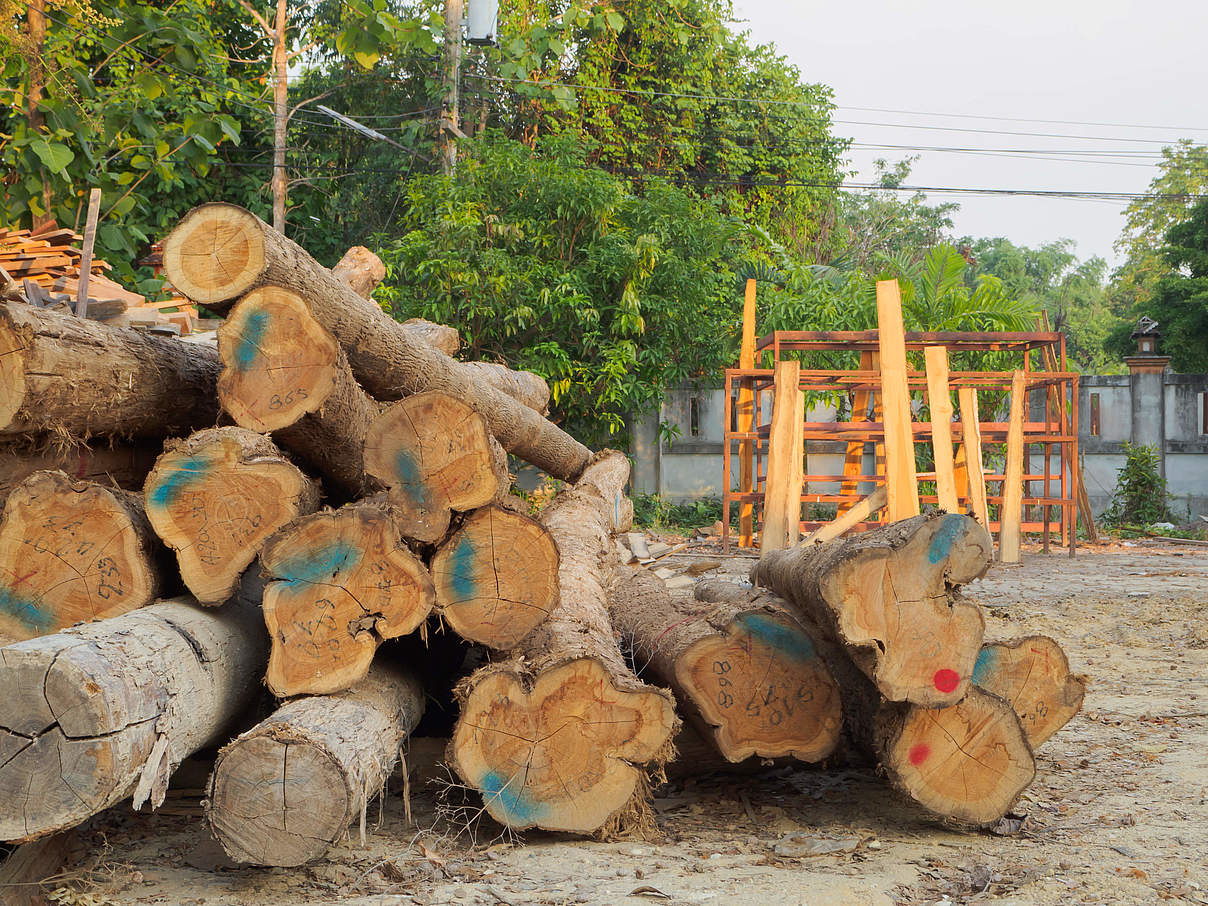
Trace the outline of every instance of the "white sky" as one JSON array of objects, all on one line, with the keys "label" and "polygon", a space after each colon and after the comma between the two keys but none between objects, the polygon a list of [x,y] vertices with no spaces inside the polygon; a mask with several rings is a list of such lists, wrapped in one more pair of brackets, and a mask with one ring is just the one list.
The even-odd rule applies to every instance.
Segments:
[{"label": "white sky", "polygon": [[[1069,160],[852,147],[850,158],[858,182],[870,180],[873,160],[919,154],[910,185],[1142,193],[1157,171],[1153,161],[1162,145],[1183,137],[1208,143],[1208,2],[1200,0],[1015,0],[1011,3],[865,0],[735,0],[736,17],[758,43],[772,43],[800,69],[805,79],[831,85],[837,105],[835,133],[867,144],[1037,150]],[[1080,258],[1098,254],[1114,264],[1112,246],[1123,225],[1123,201],[1048,199],[1029,197],[958,197],[929,192],[931,201],[956,200],[962,205],[954,219],[957,235],[1004,236],[1026,246],[1066,237],[1075,239]],[[1090,140],[922,129],[921,125],[1094,137]],[[862,110],[855,107],[1023,118],[1027,121],[955,118]],[[1116,124],[1098,126],[1035,122],[1040,119]],[[1116,157],[1068,153],[1073,150],[1130,154]],[[908,128],[856,123],[900,123]]]}]

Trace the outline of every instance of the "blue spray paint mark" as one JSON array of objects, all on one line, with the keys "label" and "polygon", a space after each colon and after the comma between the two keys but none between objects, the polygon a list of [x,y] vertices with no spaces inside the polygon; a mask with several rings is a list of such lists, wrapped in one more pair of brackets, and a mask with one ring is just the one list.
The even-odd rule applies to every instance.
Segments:
[{"label": "blue spray paint mark", "polygon": [[34,601],[27,597],[17,594],[7,587],[0,587],[0,613],[15,620],[32,633],[44,634],[52,628],[53,621],[50,615],[39,610]]},{"label": "blue spray paint mark", "polygon": [[992,649],[988,647],[984,647],[979,653],[974,666],[972,677],[972,682],[976,685],[982,685],[985,678],[995,667],[997,659],[997,653]]},{"label": "blue spray paint mark", "polygon": [[360,559],[360,551],[347,542],[340,541],[332,543],[308,554],[296,558],[274,569],[277,576],[287,584],[294,586],[318,583],[330,583],[339,572],[354,567]]},{"label": "blue spray paint mark", "polygon": [[240,371],[246,371],[252,366],[260,352],[260,345],[267,330],[270,317],[268,312],[261,310],[255,310],[245,321],[243,330],[239,336],[234,355],[236,368]]},{"label": "blue spray paint mark", "polygon": [[475,597],[477,584],[475,565],[477,560],[475,548],[468,534],[463,534],[453,551],[451,559],[452,579],[452,586],[457,600],[462,601],[471,599]]},{"label": "blue spray paint mark", "polygon": [[208,457],[196,456],[186,458],[178,463],[174,472],[170,473],[152,492],[150,501],[153,506],[164,507],[172,505],[186,488],[202,480],[212,465]]},{"label": "blue spray paint mark", "polygon": [[[497,771],[490,771],[482,778],[481,789],[486,799],[493,802],[502,809],[509,824],[518,825],[529,825],[536,822],[540,813],[545,810],[542,803],[532,801],[518,779],[514,778],[509,782]],[[519,787],[519,791],[513,791],[510,787]]]},{"label": "blue spray paint mark", "polygon": [[736,622],[751,636],[769,647],[778,651],[789,658],[800,661],[809,661],[815,657],[815,650],[811,639],[803,633],[789,626],[760,614],[743,614]]},{"label": "blue spray paint mark", "polygon": [[928,550],[928,559],[931,564],[937,564],[948,556],[952,546],[965,532],[965,517],[956,513],[944,516],[939,530],[933,538]]},{"label": "blue spray paint mark", "polygon": [[396,453],[394,465],[397,486],[415,505],[425,505],[427,498],[427,488],[419,465],[408,450],[401,449]]}]

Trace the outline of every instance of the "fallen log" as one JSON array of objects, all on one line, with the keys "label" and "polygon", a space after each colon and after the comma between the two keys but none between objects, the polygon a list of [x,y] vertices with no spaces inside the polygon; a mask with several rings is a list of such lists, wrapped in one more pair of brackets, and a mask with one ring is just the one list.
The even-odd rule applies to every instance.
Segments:
[{"label": "fallen log", "polygon": [[794,610],[811,632],[816,651],[841,688],[846,737],[858,755],[878,762],[893,787],[926,810],[957,825],[990,825],[1005,814],[1035,777],[1035,760],[1018,718],[1007,701],[973,686],[959,702],[938,708],[909,703],[887,701],[852,657],[852,649],[822,632],[811,619],[813,611],[804,611],[789,601],[759,589],[744,589],[722,579],[699,583],[695,591],[698,599],[726,601],[749,606],[769,604]]},{"label": "fallen log", "polygon": [[506,496],[511,484],[505,452],[487,432],[484,418],[464,403],[441,392],[424,392],[396,402],[375,418],[364,437],[364,472],[388,491],[388,500],[397,513],[404,535],[425,542],[437,542],[446,535],[453,511],[469,511]]},{"label": "fallen log", "polygon": [[609,614],[642,678],[672,687],[681,705],[693,709],[702,721],[704,733],[729,762],[740,762],[755,754],[765,759],[788,756],[811,763],[829,756],[838,745],[842,721],[840,691],[828,668],[817,656],[812,638],[791,612],[768,597],[756,601],[744,599],[740,587],[726,582],[737,593],[731,601],[700,602],[673,599],[660,579],[645,569],[634,571],[619,567],[621,580],[609,598]]},{"label": "fallen log", "polygon": [[363,391],[352,376],[344,351],[330,334],[314,320],[300,295],[271,285],[248,292],[217,331],[222,369],[216,388],[223,407],[241,427],[260,433],[272,432],[275,439],[320,472],[342,492],[354,498],[371,489],[366,484],[362,452],[369,427],[383,408]]},{"label": "fallen log", "polygon": [[273,579],[264,592],[263,613],[272,644],[266,676],[267,685],[278,697],[339,692],[365,677],[380,641],[405,635],[419,628],[434,607],[434,589],[427,570],[402,540],[396,520],[382,498],[372,498],[300,518],[269,540],[260,553],[265,574]]},{"label": "fallen log", "polygon": [[1007,700],[1015,710],[1033,749],[1038,748],[1075,716],[1081,707],[1085,691],[1085,679],[1071,674],[1068,659],[1058,643],[1047,636],[1033,635],[1006,642],[986,644],[979,653],[973,672],[973,684]]},{"label": "fallen log", "polygon": [[612,532],[626,528],[633,513],[622,493],[630,468],[625,455],[606,451],[592,462],[575,486],[560,493],[540,515],[560,550],[560,601],[551,616],[511,651],[511,658],[482,667],[458,687],[462,708],[449,748],[449,762],[466,784],[482,793],[486,810],[496,821],[516,830],[533,827],[584,834],[607,834],[649,823],[649,769],[657,773],[672,753],[671,740],[678,726],[670,693],[639,681],[627,666],[614,639],[606,608],[606,590],[614,575],[610,562],[615,555]]},{"label": "fallen log", "polygon": [[451,628],[463,638],[503,651],[512,648],[551,615],[558,602],[559,551],[549,531],[536,519],[493,505],[472,512],[457,530],[438,548],[430,564],[438,611]]},{"label": "fallen log", "polygon": [[221,427],[198,432],[183,441],[170,442],[146,480],[144,500],[148,519],[161,539],[175,552],[182,580],[201,604],[221,604],[232,596],[242,575],[271,535],[296,517],[314,512],[319,507],[319,488],[283,455],[279,448],[267,437],[239,427]]},{"label": "fallen log", "polygon": [[427,390],[441,390],[466,402],[487,420],[489,430],[507,450],[559,479],[574,480],[590,460],[590,451],[533,410],[484,380],[482,373],[453,360],[411,334],[374,303],[363,298],[294,243],[243,208],[225,204],[206,204],[189,211],[163,243],[164,268],[175,287],[193,300],[222,311],[230,301],[260,286],[275,285],[302,295],[316,321],[332,333],[344,348],[356,379],[377,400],[394,400]]},{"label": "fallen log", "polygon": [[0,636],[12,639],[28,639],[53,633],[78,623],[116,616],[151,603],[160,590],[160,576],[154,559],[159,546],[137,494],[72,479],[58,470],[33,473],[10,494],[0,524]]},{"label": "fallen log", "polygon": [[373,797],[384,792],[386,782],[399,757],[400,748],[424,712],[424,688],[414,674],[392,666],[374,664],[366,676],[350,689],[329,695],[297,698],[283,705],[274,714],[224,747],[218,755],[208,786],[206,817],[216,838],[231,859],[248,865],[293,867],[318,859],[347,833],[350,824],[359,817],[363,838],[366,808]]},{"label": "fallen log", "polygon": [[359,295],[367,299],[371,298],[373,290],[379,285],[386,275],[386,269],[380,258],[374,253],[364,246],[353,246],[347,250],[340,260],[331,270],[332,275],[344,281]]},{"label": "fallen log", "polygon": [[219,412],[215,388],[219,369],[217,353],[207,347],[126,329],[114,328],[72,315],[13,302],[0,304],[0,435],[51,434],[82,441],[94,435],[161,438],[215,425]]},{"label": "fallen log", "polygon": [[60,445],[49,441],[0,441],[0,507],[15,487],[35,472],[59,469],[75,479],[128,490],[141,490],[145,479],[160,451],[159,444],[148,443],[111,446],[103,443],[86,444],[77,442]]},{"label": "fallen log", "polygon": [[257,697],[266,652],[265,635],[256,605],[255,582],[247,581],[240,600],[218,610],[201,608],[185,597],[166,601],[114,618],[0,648],[0,840],[22,842],[68,828],[134,794],[135,809],[149,799],[154,807],[162,803],[169,775],[185,757],[227,736]]},{"label": "fallen log", "polygon": [[485,382],[495,387],[543,416],[547,416],[549,412],[550,390],[547,382],[536,374],[526,371],[515,371],[500,363],[482,361],[460,362],[462,367],[475,373]]},{"label": "fallen log", "polygon": [[402,322],[402,326],[429,345],[448,356],[455,356],[461,348],[460,334],[456,328],[450,326],[438,324],[421,318],[411,318]]},{"label": "fallen log", "polygon": [[913,517],[846,539],[767,553],[752,569],[752,581],[786,598],[809,617],[810,627],[846,648],[857,665],[875,683],[881,695],[891,701],[907,701],[931,707],[954,704],[966,695],[984,635],[984,619],[979,608],[957,594],[956,589],[983,574],[990,564],[993,547],[987,532],[969,517],[951,514]]}]

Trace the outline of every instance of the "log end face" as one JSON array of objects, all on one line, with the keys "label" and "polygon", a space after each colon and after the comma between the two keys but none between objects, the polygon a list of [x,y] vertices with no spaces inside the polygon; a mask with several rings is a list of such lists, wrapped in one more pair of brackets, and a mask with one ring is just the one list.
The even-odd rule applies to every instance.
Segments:
[{"label": "log end face", "polygon": [[1044,743],[1073,718],[1081,708],[1085,692],[1085,680],[1070,673],[1068,659],[1058,643],[1049,637],[1037,635],[1010,642],[985,645],[978,656],[972,676],[975,685],[1010,702],[1021,722],[1030,743],[1034,750]]},{"label": "log end face", "polygon": [[173,286],[187,297],[200,304],[215,304],[236,298],[244,293],[264,270],[266,257],[263,227],[258,219],[248,211],[233,205],[217,203],[202,205],[188,213],[163,241],[163,266]]},{"label": "log end face", "polygon": [[0,305],[0,433],[10,426],[21,408],[25,397],[25,360],[27,343],[19,329],[8,313],[8,307],[19,303],[7,303]]}]

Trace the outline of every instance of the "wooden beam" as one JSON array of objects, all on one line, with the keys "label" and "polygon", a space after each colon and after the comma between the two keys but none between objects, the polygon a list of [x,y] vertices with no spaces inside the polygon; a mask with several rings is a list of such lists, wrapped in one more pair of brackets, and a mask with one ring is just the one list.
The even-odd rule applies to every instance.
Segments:
[{"label": "wooden beam", "polygon": [[984,528],[989,528],[988,510],[981,443],[977,389],[969,387],[963,387],[958,390],[958,395],[962,426],[963,448],[965,452],[969,491],[969,499],[974,517]]},{"label": "wooden beam", "polygon": [[891,522],[912,517],[920,512],[914,454],[904,330],[899,286],[896,280],[877,281],[877,297],[882,401],[884,408],[885,439],[888,494],[888,515]]},{"label": "wooden beam", "polygon": [[1026,399],[1026,375],[1022,370],[1015,370],[1013,378],[1006,452],[1006,465],[1003,486],[1000,516],[999,548],[1000,560],[1004,563],[1020,563],[1023,480],[1023,421]]},{"label": "wooden beam", "polygon": [[953,410],[949,387],[947,348],[940,346],[930,346],[924,350],[928,388],[938,503],[941,508],[951,513],[960,513],[953,456],[951,425]]},{"label": "wooden beam", "polygon": [[[740,369],[753,369],[755,356],[756,284],[755,279],[747,279],[745,289],[742,332],[739,365]],[[737,419],[737,430],[741,432],[754,432],[754,393],[750,387],[740,384],[736,411]],[[754,471],[754,441],[744,440],[739,444],[740,476],[740,492],[747,495],[753,491]],[[739,512],[739,542],[741,547],[751,547],[753,543],[753,503],[741,502]]]},{"label": "wooden beam", "polygon": [[101,197],[101,189],[95,188],[90,190],[85,231],[80,262],[75,311],[77,317],[83,318],[87,316],[88,300],[88,291]]},{"label": "wooden beam", "polygon": [[[777,363],[775,371],[773,412],[769,438],[769,449],[760,544],[761,551],[777,550],[790,546],[797,538],[800,509],[800,464],[792,462],[802,444],[804,412],[801,407],[803,396],[799,388],[799,363],[793,359]],[[790,496],[796,488],[796,507],[790,506]]]},{"label": "wooden beam", "polygon": [[958,501],[964,502],[967,506],[970,494],[969,476],[967,462],[967,454],[965,445],[962,439],[957,445],[954,461],[954,480]]},{"label": "wooden beam", "polygon": [[821,544],[839,537],[886,506],[888,497],[886,486],[881,486],[871,494],[854,504],[841,516],[816,530],[802,541],[802,545]]}]

